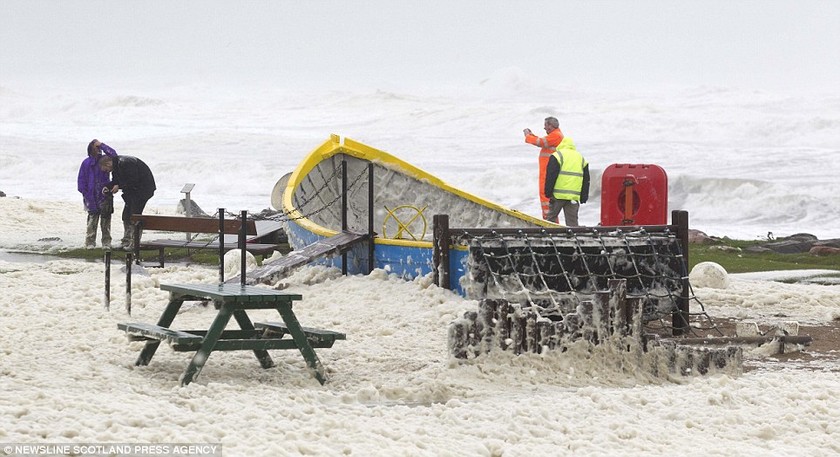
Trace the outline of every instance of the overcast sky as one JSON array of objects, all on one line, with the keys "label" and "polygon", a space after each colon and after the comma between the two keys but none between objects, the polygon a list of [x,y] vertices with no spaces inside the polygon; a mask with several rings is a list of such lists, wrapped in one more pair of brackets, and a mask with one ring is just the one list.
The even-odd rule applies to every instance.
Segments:
[{"label": "overcast sky", "polygon": [[608,1],[354,1],[62,1],[6,0],[0,1],[0,86],[24,81],[54,84],[80,81],[116,85],[139,82],[151,83],[267,81],[280,85],[326,87],[475,84],[505,69],[516,68],[532,79],[560,84],[616,88],[667,85],[711,85],[773,88],[838,85],[840,80],[840,1],[684,1],[676,0]]}]

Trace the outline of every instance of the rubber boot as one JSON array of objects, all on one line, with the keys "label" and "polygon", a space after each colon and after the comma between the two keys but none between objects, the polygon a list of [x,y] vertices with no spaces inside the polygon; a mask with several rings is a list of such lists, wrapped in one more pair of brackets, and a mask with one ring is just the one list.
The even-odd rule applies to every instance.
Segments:
[{"label": "rubber boot", "polygon": [[112,242],[110,226],[111,226],[111,214],[100,214],[100,224],[102,239],[102,247],[105,249],[111,249],[111,242]]},{"label": "rubber boot", "polygon": [[97,225],[99,222],[100,218],[98,213],[94,213],[88,212],[87,217],[87,228],[85,242],[85,249],[93,249],[95,246],[96,237],[97,233]]},{"label": "rubber boot", "polygon": [[123,237],[121,241],[121,248],[126,251],[130,251],[133,250],[133,245],[132,241],[133,233],[133,226],[129,223],[123,222],[124,228],[124,233]]}]

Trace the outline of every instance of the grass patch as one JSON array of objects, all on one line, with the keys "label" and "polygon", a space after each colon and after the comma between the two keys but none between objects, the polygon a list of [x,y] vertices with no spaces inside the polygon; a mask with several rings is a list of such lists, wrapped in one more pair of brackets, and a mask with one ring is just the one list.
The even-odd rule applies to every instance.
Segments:
[{"label": "grass patch", "polygon": [[[714,262],[719,264],[730,273],[739,273],[765,271],[810,269],[827,269],[840,271],[840,256],[816,256],[805,253],[798,254],[760,253],[749,252],[744,249],[753,246],[762,245],[763,241],[754,241],[732,240],[724,238],[720,243],[712,245],[691,244],[689,248],[689,271],[699,262]],[[212,249],[192,250],[173,248],[166,248],[165,253],[165,262],[184,262],[216,266],[218,265],[218,252]],[[73,249],[55,254],[60,257],[92,260],[103,259],[104,251],[98,248],[93,250],[81,249]],[[157,261],[157,250],[146,250],[141,252],[142,259],[148,262]],[[124,251],[113,251],[112,262],[117,262],[124,259]],[[290,251],[287,244],[279,251],[285,254]],[[257,259],[260,264],[265,259],[257,254]]]},{"label": "grass patch", "polygon": [[[218,251],[214,249],[197,249],[167,248],[164,250],[165,258],[165,263],[176,262],[188,263],[215,266],[219,266],[219,260]],[[71,249],[54,254],[58,257],[89,260],[100,260],[104,259],[104,250],[100,248],[93,249]],[[158,249],[151,250],[141,250],[141,257],[144,262],[156,262],[158,258]],[[126,251],[112,250],[112,262],[124,262]],[[290,251],[288,244],[281,244],[279,251],[284,254]],[[268,257],[257,254],[255,257],[258,263],[262,264],[263,260]]]},{"label": "grass patch", "polygon": [[815,256],[807,253],[785,254],[770,252],[751,252],[744,250],[751,246],[757,246],[766,242],[723,239],[720,244],[710,245],[691,244],[689,248],[689,271],[699,262],[714,262],[719,264],[729,273],[737,273],[784,270],[819,269],[825,269],[840,270],[840,256]]}]

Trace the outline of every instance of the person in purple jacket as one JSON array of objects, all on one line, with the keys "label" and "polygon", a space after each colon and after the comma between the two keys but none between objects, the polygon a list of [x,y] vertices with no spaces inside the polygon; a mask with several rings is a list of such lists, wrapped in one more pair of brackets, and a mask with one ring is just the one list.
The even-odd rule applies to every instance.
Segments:
[{"label": "person in purple jacket", "polygon": [[103,248],[110,249],[112,240],[110,231],[111,221],[111,215],[113,211],[113,197],[108,188],[109,178],[109,173],[101,170],[98,165],[98,161],[103,152],[107,155],[116,156],[116,152],[112,149],[95,138],[89,144],[87,150],[88,156],[81,164],[78,175],[77,188],[82,195],[87,215],[87,228],[85,242],[85,249],[95,248],[98,225],[101,229],[101,240]]}]

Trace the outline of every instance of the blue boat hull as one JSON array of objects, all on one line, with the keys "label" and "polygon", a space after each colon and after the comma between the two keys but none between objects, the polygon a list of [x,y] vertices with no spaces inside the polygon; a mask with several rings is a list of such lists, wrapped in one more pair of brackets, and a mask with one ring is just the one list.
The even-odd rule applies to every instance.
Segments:
[{"label": "blue boat hull", "polygon": [[[393,245],[374,243],[374,268],[383,270],[404,279],[409,280],[425,276],[433,272],[433,252],[432,248]],[[464,291],[461,286],[461,280],[466,272],[466,264],[468,251],[459,249],[451,249],[449,266],[452,290],[464,296]],[[292,246],[297,248],[312,244],[327,237],[318,235],[310,231],[293,221],[288,221],[286,229],[286,233]],[[347,254],[347,271],[351,274],[367,274],[369,253],[366,243],[361,246],[353,249]],[[342,264],[342,256],[335,257],[317,262],[323,265],[341,268]]]}]

